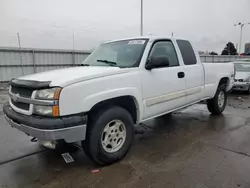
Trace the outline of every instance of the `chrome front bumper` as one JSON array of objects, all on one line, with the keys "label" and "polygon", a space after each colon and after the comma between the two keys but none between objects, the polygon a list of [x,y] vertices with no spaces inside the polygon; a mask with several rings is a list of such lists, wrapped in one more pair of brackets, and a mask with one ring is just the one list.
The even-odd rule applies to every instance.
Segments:
[{"label": "chrome front bumper", "polygon": [[48,141],[61,140],[65,140],[65,142],[69,143],[85,140],[86,128],[88,127],[85,125],[81,125],[73,127],[66,128],[62,129],[48,130],[39,129],[27,126],[22,124],[18,124],[14,122],[9,118],[5,115],[5,118],[8,123],[13,127],[25,133],[30,136],[35,137],[39,139]]},{"label": "chrome front bumper", "polygon": [[35,137],[41,140],[48,141],[52,141],[63,140],[68,143],[70,143],[85,140],[87,127],[87,117],[82,115],[68,117],[62,118],[44,118],[33,116],[29,116],[17,113],[7,104],[3,107],[4,112],[6,121],[13,127],[25,133],[30,136]]},{"label": "chrome front bumper", "polygon": [[5,115],[5,118],[8,123],[13,127],[25,133],[30,136],[35,137],[41,140],[48,141],[65,140],[65,142],[70,143],[76,142],[78,141],[85,140],[86,130],[86,125],[81,125],[73,127],[61,129],[51,130],[44,130],[30,127],[22,124],[18,124],[14,122],[9,118]]},{"label": "chrome front bumper", "polygon": [[18,124],[14,122],[9,118],[5,115],[5,118],[8,123],[13,127],[25,133],[30,136],[35,137],[41,140],[51,141],[58,140],[65,140],[65,142],[69,143],[85,140],[85,136],[87,127],[86,125],[81,125],[73,127],[66,128],[62,129],[48,130],[39,129],[27,126],[22,124]]}]

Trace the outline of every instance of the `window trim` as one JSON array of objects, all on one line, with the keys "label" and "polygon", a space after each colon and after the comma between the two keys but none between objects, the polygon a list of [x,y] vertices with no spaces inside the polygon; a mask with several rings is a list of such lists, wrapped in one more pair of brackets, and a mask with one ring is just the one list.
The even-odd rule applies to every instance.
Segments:
[{"label": "window trim", "polygon": [[[146,61],[147,63],[147,61],[150,56],[152,50],[154,46],[157,42],[163,42],[170,41],[172,43],[176,56],[178,62],[178,66],[173,66],[173,67],[177,67],[180,66],[178,67],[182,66],[180,64],[180,60],[179,60],[177,52],[174,44],[172,40],[170,39],[157,39],[159,40],[155,40],[152,44],[149,51],[147,56]],[[146,62],[144,68],[146,69]],[[161,68],[166,68],[166,67],[160,67]],[[167,67],[168,68],[172,68],[171,67]]]}]

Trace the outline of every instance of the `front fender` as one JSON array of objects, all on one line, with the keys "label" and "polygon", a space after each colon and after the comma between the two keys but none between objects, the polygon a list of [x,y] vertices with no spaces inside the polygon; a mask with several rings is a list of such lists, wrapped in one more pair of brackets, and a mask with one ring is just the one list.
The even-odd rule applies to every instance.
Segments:
[{"label": "front fender", "polygon": [[84,107],[83,111],[90,111],[92,107],[101,102],[110,99],[125,96],[130,96],[134,98],[134,101],[137,107],[139,112],[138,117],[138,121],[139,119],[140,121],[143,110],[142,101],[142,97],[139,91],[135,88],[118,88],[120,89],[115,89],[101,92],[93,94],[85,98],[82,105]]},{"label": "front fender", "polygon": [[77,114],[90,111],[93,106],[103,101],[114,98],[125,96],[129,96],[133,97],[136,106],[138,110],[138,112],[137,119],[140,120],[142,115],[143,110],[142,101],[142,97],[141,93],[137,87],[111,88],[107,90],[105,90],[105,86],[104,84],[103,89],[96,89],[101,87],[102,86],[97,87],[93,87],[94,89],[90,88],[86,90],[84,85],[81,84],[81,86],[75,85],[73,85],[69,87],[64,88],[61,93],[59,101],[60,115],[62,116],[66,116],[74,114]]}]

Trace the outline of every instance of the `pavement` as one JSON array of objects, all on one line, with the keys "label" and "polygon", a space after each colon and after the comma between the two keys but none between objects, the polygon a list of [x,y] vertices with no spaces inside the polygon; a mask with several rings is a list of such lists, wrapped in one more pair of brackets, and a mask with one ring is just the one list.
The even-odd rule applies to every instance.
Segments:
[{"label": "pavement", "polygon": [[[172,116],[165,116],[157,118],[136,126],[136,134],[134,142],[130,151],[123,160],[113,165],[105,167],[96,166],[93,162],[86,157],[84,153],[78,145],[73,145],[63,150],[57,151],[48,150],[43,148],[36,143],[30,141],[31,138],[22,133],[10,127],[5,121],[2,113],[0,110],[0,188],[88,188],[92,187],[109,188],[143,187],[186,188],[250,188],[250,103],[250,96],[236,93],[229,96],[228,105],[223,115],[219,116],[213,116],[208,113],[205,105],[199,104],[190,107],[180,111],[175,112]],[[68,151],[75,161],[72,163],[66,163],[60,154]],[[6,93],[0,93],[0,106],[7,100]]]}]

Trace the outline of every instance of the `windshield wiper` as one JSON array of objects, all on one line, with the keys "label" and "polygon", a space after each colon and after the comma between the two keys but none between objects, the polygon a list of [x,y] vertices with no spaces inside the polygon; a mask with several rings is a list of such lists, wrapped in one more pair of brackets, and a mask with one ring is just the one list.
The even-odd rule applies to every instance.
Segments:
[{"label": "windshield wiper", "polygon": [[116,66],[118,64],[116,62],[105,60],[97,60],[97,62],[100,62],[105,63],[111,66]]}]

